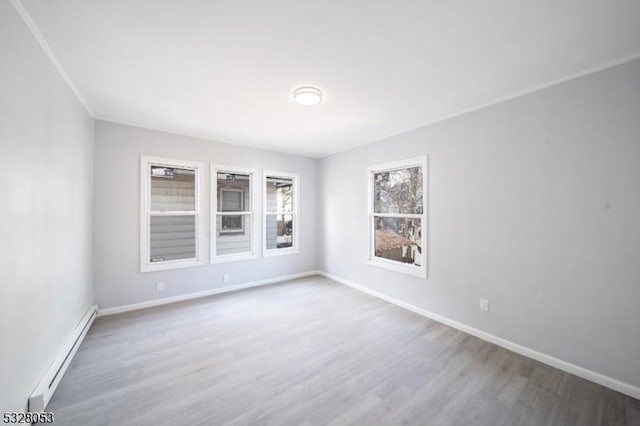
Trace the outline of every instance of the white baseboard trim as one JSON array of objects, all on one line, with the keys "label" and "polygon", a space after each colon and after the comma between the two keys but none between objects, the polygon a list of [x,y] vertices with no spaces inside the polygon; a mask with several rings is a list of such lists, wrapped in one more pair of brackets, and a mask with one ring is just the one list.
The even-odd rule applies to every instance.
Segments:
[{"label": "white baseboard trim", "polygon": [[91,326],[97,314],[98,309],[97,305],[92,305],[85,314],[75,329],[67,343],[51,365],[31,395],[28,402],[28,410],[33,413],[44,411],[59,383],[65,373],[75,354]]},{"label": "white baseboard trim", "polygon": [[518,344],[481,330],[416,306],[363,286],[321,270],[319,274],[330,279],[413,312],[469,334],[517,353],[587,380],[591,381],[636,399],[640,399],[640,388],[568,362]]},{"label": "white baseboard trim", "polygon": [[315,275],[321,275],[321,271],[307,271],[305,272],[282,276],[251,282],[239,284],[196,292],[175,296],[163,298],[132,304],[103,309],[99,309],[98,316],[100,317],[152,307],[184,301],[224,293],[275,283],[305,277]]}]

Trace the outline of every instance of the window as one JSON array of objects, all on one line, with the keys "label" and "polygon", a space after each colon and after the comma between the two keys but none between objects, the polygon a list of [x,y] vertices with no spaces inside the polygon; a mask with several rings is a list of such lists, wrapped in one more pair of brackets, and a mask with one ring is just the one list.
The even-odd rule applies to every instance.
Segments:
[{"label": "window", "polygon": [[[222,214],[222,212],[226,213],[231,212],[244,212],[244,202],[245,192],[243,189],[227,188],[222,187],[219,193],[221,218],[220,233],[242,233],[244,229],[244,218],[242,214],[234,215]],[[246,175],[225,174],[224,179],[231,179],[234,181],[239,178],[241,181],[245,180],[249,180],[250,176]]]},{"label": "window", "polygon": [[253,215],[253,209],[256,204],[254,190],[257,173],[255,170],[235,167],[217,166],[212,166],[211,192],[212,214],[211,262],[214,263],[243,260],[255,257],[255,245],[254,236],[258,234],[255,230],[255,221]]},{"label": "window", "polygon": [[200,223],[200,215],[201,163],[146,157],[142,157],[141,162],[141,256],[141,272],[187,267],[202,264],[202,235]]},{"label": "window", "polygon": [[426,260],[426,238],[427,220],[426,215],[427,161],[426,156],[368,168],[369,190],[369,251],[368,264],[427,278]]},{"label": "window", "polygon": [[299,226],[297,212],[297,188],[299,180],[298,175],[289,173],[264,171],[264,195],[263,199],[264,207],[264,256],[291,254],[298,252]]}]

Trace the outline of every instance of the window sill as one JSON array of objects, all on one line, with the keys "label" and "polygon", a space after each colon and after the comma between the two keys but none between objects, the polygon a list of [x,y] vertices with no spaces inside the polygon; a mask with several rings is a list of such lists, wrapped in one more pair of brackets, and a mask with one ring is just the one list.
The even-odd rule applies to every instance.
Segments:
[{"label": "window sill", "polygon": [[212,257],[210,263],[213,264],[227,263],[239,261],[251,260],[255,260],[258,258],[257,255],[249,254],[243,254],[241,255],[234,255],[218,256]]},{"label": "window sill", "polygon": [[427,279],[427,273],[426,268],[407,265],[404,265],[398,262],[374,258],[366,261],[366,264],[377,267],[418,277],[420,278]]},{"label": "window sill", "polygon": [[298,254],[299,252],[300,251],[296,248],[287,248],[285,249],[265,249],[263,252],[263,257],[271,257]]},{"label": "window sill", "polygon": [[177,269],[194,267],[199,266],[203,266],[204,262],[200,260],[190,259],[189,260],[167,261],[141,265],[140,272],[142,273],[159,271]]}]

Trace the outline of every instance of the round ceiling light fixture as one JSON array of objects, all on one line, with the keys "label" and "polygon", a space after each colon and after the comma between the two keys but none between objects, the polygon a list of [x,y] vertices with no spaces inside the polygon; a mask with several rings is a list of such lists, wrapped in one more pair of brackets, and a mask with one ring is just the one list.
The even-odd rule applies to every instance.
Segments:
[{"label": "round ceiling light fixture", "polygon": [[319,88],[308,86],[304,86],[298,88],[293,91],[293,98],[295,102],[301,105],[308,106],[312,106],[316,105],[320,103],[322,99],[322,93]]}]

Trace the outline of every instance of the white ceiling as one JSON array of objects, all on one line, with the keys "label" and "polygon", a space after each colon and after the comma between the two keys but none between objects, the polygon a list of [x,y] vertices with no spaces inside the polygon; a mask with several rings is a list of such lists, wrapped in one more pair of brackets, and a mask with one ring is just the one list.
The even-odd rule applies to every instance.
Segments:
[{"label": "white ceiling", "polygon": [[[382,138],[640,52],[640,0],[496,0],[474,1],[449,0],[393,1],[371,0],[274,0],[270,1],[152,0],[22,0],[23,5],[97,118],[250,146],[314,156],[323,155]],[[324,101],[317,107],[302,107],[291,102],[291,91],[300,85],[315,85],[324,91]]]}]

